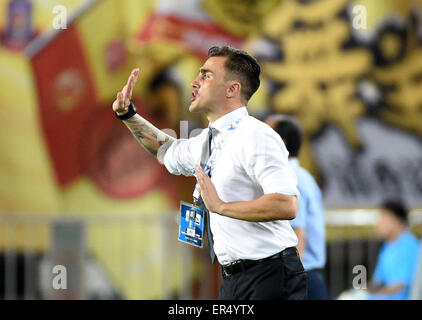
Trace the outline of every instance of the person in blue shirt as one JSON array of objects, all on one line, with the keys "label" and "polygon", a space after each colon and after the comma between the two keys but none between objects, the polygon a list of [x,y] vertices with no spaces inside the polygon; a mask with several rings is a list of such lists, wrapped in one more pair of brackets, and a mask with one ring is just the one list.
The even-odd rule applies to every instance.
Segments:
[{"label": "person in blue shirt", "polygon": [[307,275],[308,299],[313,300],[324,300],[328,299],[328,290],[323,276],[321,272],[325,265],[326,257],[324,212],[321,191],[315,180],[310,173],[299,165],[298,156],[302,141],[302,133],[299,125],[293,118],[281,115],[269,116],[266,122],[278,133],[284,142],[289,153],[289,162],[296,174],[298,182],[298,188],[300,192],[300,197],[298,203],[298,210],[296,218],[290,221],[291,224],[298,238],[298,243],[297,248]]},{"label": "person in blue shirt", "polygon": [[380,217],[377,226],[377,231],[381,238],[387,241],[382,246],[379,253],[375,270],[371,281],[368,286],[370,294],[366,299],[373,300],[407,300],[419,260],[420,242],[412,233],[407,230],[407,211],[404,205],[400,201],[388,200],[381,205],[380,212]]}]

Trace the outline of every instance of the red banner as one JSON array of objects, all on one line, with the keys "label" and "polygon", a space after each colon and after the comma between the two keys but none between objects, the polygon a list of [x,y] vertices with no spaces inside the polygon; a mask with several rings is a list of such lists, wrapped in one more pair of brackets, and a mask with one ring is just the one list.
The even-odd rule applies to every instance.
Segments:
[{"label": "red banner", "polygon": [[78,34],[72,25],[66,30],[62,31],[57,37],[35,55],[32,61],[34,76],[36,81],[42,126],[53,163],[57,179],[60,185],[66,185],[81,174],[78,158],[79,141],[84,138],[80,134],[85,120],[95,106],[97,101],[95,88]]}]

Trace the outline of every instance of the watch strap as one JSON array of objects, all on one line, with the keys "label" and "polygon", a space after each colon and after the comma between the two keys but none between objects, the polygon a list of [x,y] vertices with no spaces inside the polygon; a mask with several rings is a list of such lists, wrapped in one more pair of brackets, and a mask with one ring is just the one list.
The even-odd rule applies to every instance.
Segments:
[{"label": "watch strap", "polygon": [[131,100],[130,103],[128,107],[128,112],[122,115],[119,115],[115,112],[116,117],[120,119],[121,120],[125,120],[130,118],[136,114],[137,113],[136,108],[133,102]]}]

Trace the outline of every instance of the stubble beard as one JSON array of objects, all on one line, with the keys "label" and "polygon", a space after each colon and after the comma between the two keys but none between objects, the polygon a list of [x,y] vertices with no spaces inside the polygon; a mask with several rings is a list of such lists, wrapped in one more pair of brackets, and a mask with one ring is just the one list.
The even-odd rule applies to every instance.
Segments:
[{"label": "stubble beard", "polygon": [[196,98],[195,100],[191,101],[190,105],[189,106],[189,111],[192,113],[200,113],[201,111],[201,109],[199,105],[198,106],[198,102]]}]

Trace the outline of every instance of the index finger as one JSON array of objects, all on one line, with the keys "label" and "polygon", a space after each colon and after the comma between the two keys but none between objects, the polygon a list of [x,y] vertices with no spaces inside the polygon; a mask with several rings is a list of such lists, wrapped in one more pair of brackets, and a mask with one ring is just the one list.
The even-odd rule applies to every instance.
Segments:
[{"label": "index finger", "polygon": [[132,71],[132,72],[125,87],[123,94],[124,94],[125,98],[129,99],[131,98],[133,89],[137,79],[139,73],[139,69],[137,68]]},{"label": "index finger", "polygon": [[200,167],[199,167],[197,171],[197,176],[196,176],[198,180],[200,180],[204,182],[208,180],[209,178],[210,180],[210,178],[206,172]]},{"label": "index finger", "polygon": [[195,168],[195,173],[200,174],[204,173],[203,169],[202,168],[202,167],[197,164],[196,164],[194,168]]}]

